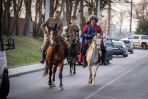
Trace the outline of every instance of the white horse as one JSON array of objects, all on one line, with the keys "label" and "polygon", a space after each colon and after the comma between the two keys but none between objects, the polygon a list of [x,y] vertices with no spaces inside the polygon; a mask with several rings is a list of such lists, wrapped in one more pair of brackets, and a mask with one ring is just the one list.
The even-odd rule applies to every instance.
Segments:
[{"label": "white horse", "polygon": [[95,83],[95,79],[97,70],[99,66],[98,63],[99,65],[100,59],[100,52],[99,54],[96,42],[97,36],[94,36],[92,42],[87,51],[86,56],[86,60],[88,65],[89,71],[89,79],[88,83],[93,85],[94,87]]}]

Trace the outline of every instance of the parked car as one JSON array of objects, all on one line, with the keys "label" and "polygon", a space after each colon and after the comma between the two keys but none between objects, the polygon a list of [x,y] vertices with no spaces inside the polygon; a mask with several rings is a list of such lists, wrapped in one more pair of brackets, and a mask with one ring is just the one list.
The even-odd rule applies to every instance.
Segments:
[{"label": "parked car", "polygon": [[148,45],[148,36],[146,35],[133,35],[127,38],[131,40],[132,40],[134,47],[142,47],[143,49],[147,49]]},{"label": "parked car", "polygon": [[[113,46],[112,48],[113,43],[111,39],[104,39],[104,44],[106,51],[105,57],[104,64],[107,65],[111,62],[109,61],[113,59]],[[99,49],[100,47],[99,48],[100,45],[100,39],[97,39],[97,44]]]},{"label": "parked car", "polygon": [[122,39],[119,41],[123,41],[125,45],[128,49],[128,53],[129,51],[132,55],[134,52],[133,42],[131,40],[127,39]]},{"label": "parked car", "polygon": [[125,45],[123,41],[113,41],[113,55],[123,55],[123,57],[127,57],[128,55],[128,49]]},{"label": "parked car", "polygon": [[[3,44],[3,42],[2,38],[0,38],[0,93],[0,98],[6,98],[9,92],[10,85],[9,81],[9,77],[7,65],[7,61],[6,57],[5,50],[14,49],[15,47],[14,40],[11,38],[8,39],[8,43],[7,44]],[[3,36],[0,36],[1,37]]]},{"label": "parked car", "polygon": [[106,48],[105,62],[105,64],[109,64],[111,62],[109,61],[113,59],[113,44],[112,39],[105,39],[104,41],[104,45]]}]

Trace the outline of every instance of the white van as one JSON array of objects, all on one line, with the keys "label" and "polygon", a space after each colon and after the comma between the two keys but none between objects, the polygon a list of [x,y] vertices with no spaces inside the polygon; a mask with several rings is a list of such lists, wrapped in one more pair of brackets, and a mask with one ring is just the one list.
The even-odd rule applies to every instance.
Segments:
[{"label": "white van", "polygon": [[3,44],[2,37],[0,40],[0,99],[2,98],[2,99],[7,97],[7,96],[9,92],[10,85],[9,81],[9,77],[7,65],[7,61],[6,57],[5,50],[14,49],[15,47],[14,40],[11,38],[8,39],[8,43],[7,44]]}]

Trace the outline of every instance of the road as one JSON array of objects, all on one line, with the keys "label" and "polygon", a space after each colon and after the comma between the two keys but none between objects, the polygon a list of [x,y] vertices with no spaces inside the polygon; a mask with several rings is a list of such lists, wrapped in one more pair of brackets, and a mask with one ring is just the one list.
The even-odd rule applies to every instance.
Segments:
[{"label": "road", "polygon": [[[49,89],[47,83],[47,77],[43,77],[43,71],[31,73],[25,75],[17,76],[19,77],[14,77],[10,79],[11,85],[10,93],[8,97],[8,99],[148,99],[148,50],[145,50],[137,49],[134,54],[129,54],[129,57],[125,58],[124,58],[120,56],[114,56],[114,59],[112,60],[110,65],[106,66],[100,66],[97,72],[96,82],[96,86],[95,87],[91,86],[87,83],[88,81],[88,68],[82,68],[81,66],[77,66],[77,74],[73,76],[69,76],[69,67],[67,66],[64,67],[63,76],[64,91],[60,91],[59,92],[58,87],[52,88],[54,89]],[[58,86],[59,82],[59,78],[56,78],[56,85]]]}]

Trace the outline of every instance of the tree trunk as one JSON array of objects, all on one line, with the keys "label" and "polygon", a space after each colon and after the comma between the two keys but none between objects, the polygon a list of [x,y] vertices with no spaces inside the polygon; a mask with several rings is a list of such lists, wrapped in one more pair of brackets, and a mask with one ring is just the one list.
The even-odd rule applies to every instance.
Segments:
[{"label": "tree trunk", "polygon": [[40,35],[39,33],[41,32],[41,28],[40,30],[41,25],[44,20],[44,15],[42,13],[42,7],[44,0],[37,0],[36,3],[36,8],[35,17],[35,21],[33,27],[33,35],[34,37]]},{"label": "tree trunk", "polygon": [[[16,0],[13,0],[13,5],[14,13],[14,17],[17,13],[17,8],[18,10]],[[19,35],[18,22],[18,16],[17,16],[15,25],[15,29],[16,35]]]},{"label": "tree trunk", "polygon": [[74,18],[76,18],[77,8],[79,4],[79,0],[75,0],[75,5],[73,15]]},{"label": "tree trunk", "polygon": [[85,19],[83,10],[84,6],[83,4],[83,0],[81,0],[80,3],[80,26],[82,30],[83,28],[86,24],[86,20]]},{"label": "tree trunk", "polygon": [[70,24],[71,18],[72,6],[72,1],[68,0],[66,0],[66,13],[67,25]]},{"label": "tree trunk", "polygon": [[26,34],[28,31],[27,32],[29,23],[32,19],[31,12],[31,8],[32,0],[25,0],[24,2],[26,11],[25,22],[24,28],[23,35],[27,35]]},{"label": "tree trunk", "polygon": [[18,15],[20,11],[22,6],[23,0],[20,0],[18,3],[18,7],[16,13],[12,22],[12,26],[10,26],[10,30],[9,31],[10,35],[12,35],[13,30],[16,23],[17,17],[18,19]]},{"label": "tree trunk", "polygon": [[3,28],[3,33],[4,33],[9,36],[10,35],[9,32],[9,28],[7,27],[10,27],[10,8],[12,0],[8,0],[4,2],[4,13],[2,21],[3,20],[2,24],[3,22],[2,30]]}]

